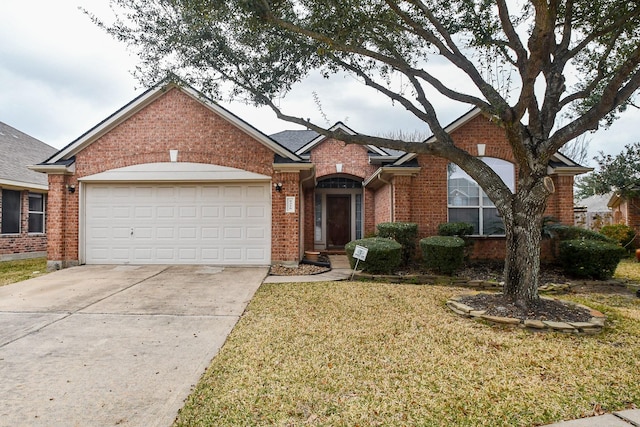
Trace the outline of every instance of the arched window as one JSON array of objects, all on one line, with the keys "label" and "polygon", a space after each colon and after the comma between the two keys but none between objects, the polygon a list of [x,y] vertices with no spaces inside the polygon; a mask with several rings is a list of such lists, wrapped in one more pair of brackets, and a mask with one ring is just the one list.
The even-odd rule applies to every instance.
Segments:
[{"label": "arched window", "polygon": [[[448,169],[448,210],[449,222],[465,222],[474,225],[474,235],[504,235],[504,224],[497,211],[496,207],[476,182],[456,164],[450,163]],[[482,160],[496,172],[510,189],[513,193],[515,189],[515,170],[513,164],[502,159],[483,157]]]}]

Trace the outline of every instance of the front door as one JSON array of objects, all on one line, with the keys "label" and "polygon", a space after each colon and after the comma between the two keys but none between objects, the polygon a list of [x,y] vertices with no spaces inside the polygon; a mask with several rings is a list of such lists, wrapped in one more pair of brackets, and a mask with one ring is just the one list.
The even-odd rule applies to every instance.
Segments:
[{"label": "front door", "polygon": [[343,248],[345,244],[351,240],[351,195],[326,195],[327,227],[327,248]]}]

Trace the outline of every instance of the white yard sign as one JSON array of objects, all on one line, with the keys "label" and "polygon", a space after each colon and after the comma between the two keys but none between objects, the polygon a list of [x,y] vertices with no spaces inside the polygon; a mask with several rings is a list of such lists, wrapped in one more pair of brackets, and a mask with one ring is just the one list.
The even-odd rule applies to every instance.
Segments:
[{"label": "white yard sign", "polygon": [[353,255],[353,258],[357,260],[352,273],[351,279],[353,279],[354,274],[357,269],[359,261],[365,261],[368,253],[368,248],[358,245],[356,245]]},{"label": "white yard sign", "polygon": [[365,261],[368,253],[368,248],[362,246],[356,245],[353,256],[356,259],[363,261]]}]

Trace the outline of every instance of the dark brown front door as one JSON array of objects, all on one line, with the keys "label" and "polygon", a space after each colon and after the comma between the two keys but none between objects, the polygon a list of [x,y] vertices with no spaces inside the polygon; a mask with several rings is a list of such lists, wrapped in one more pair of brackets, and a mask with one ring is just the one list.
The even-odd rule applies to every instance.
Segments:
[{"label": "dark brown front door", "polygon": [[328,248],[333,248],[342,247],[351,240],[351,199],[350,195],[327,195],[326,199],[327,221],[327,234],[328,240],[327,244]]}]

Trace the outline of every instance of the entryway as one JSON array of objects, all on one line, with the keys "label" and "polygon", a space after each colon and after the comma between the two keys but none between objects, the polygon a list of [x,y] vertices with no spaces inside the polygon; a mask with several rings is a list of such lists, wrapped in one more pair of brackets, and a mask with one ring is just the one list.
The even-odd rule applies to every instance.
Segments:
[{"label": "entryway", "polygon": [[342,250],[347,242],[362,238],[363,214],[363,193],[361,180],[343,176],[333,176],[319,180],[315,189],[314,204],[314,248],[321,251]]}]

